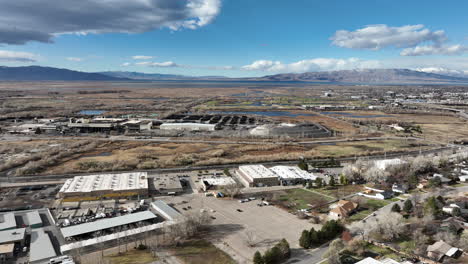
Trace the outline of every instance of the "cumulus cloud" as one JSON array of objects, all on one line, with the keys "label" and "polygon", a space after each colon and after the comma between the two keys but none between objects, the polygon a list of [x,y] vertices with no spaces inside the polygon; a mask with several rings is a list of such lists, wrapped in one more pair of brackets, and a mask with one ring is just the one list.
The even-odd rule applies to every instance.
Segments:
[{"label": "cumulus cloud", "polygon": [[413,56],[436,55],[460,55],[465,53],[468,52],[468,46],[464,46],[459,44],[455,45],[451,45],[447,46],[446,45],[440,46],[429,45],[423,46],[417,46],[413,48],[407,48],[402,50],[400,54],[400,55],[405,56]]},{"label": "cumulus cloud", "polygon": [[69,61],[78,62],[80,62],[84,60],[82,58],[74,57],[69,57],[65,58]]},{"label": "cumulus cloud", "polygon": [[153,58],[153,56],[135,55],[137,56],[132,56],[132,59],[137,60],[148,60]]},{"label": "cumulus cloud", "polygon": [[381,67],[380,62],[373,60],[364,60],[356,58],[341,59],[331,58],[316,58],[314,59],[303,60],[287,64],[285,64],[279,61],[261,60],[254,61],[253,63],[241,67],[242,70],[253,71],[282,72],[280,73],[299,73],[311,71],[320,71],[341,70],[354,69],[373,68],[377,68]]},{"label": "cumulus cloud", "polygon": [[341,30],[337,31],[331,38],[333,45],[346,48],[357,49],[362,49],[379,50],[386,47],[393,47],[402,48],[413,47],[424,42],[431,42],[435,45],[439,45],[447,40],[447,36],[443,30],[432,31],[428,29],[423,25],[409,25],[398,27],[392,27],[382,24],[377,25],[372,25],[353,31]]},{"label": "cumulus cloud", "polygon": [[78,34],[125,33],[139,33],[167,27],[172,30],[177,30],[185,28],[194,29],[205,26],[213,21],[220,11],[221,5],[221,0],[135,0],[131,1],[125,0],[82,0],[78,1],[64,0],[48,0],[46,5],[43,1],[31,0],[24,0],[20,1],[2,1],[0,12],[0,43],[9,44],[24,44],[30,41],[51,42],[56,35],[73,33]]},{"label": "cumulus cloud", "polygon": [[124,62],[126,63],[121,64],[121,66],[125,66],[123,67],[129,66],[132,64],[128,62]]},{"label": "cumulus cloud", "polygon": [[38,56],[34,54],[26,52],[18,52],[14,51],[0,50],[0,61],[5,62],[36,62]]}]

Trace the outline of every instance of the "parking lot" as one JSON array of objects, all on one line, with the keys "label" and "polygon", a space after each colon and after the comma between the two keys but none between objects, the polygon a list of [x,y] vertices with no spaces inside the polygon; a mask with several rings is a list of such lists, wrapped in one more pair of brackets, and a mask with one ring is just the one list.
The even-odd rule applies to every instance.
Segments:
[{"label": "parking lot", "polygon": [[[211,231],[209,235],[214,244],[227,252],[236,259],[240,263],[249,263],[256,250],[263,251],[271,247],[283,237],[287,240],[292,248],[299,248],[298,240],[302,231],[313,227],[320,228],[320,225],[311,224],[306,220],[300,220],[295,216],[281,209],[274,206],[257,206],[262,200],[257,200],[241,203],[237,200],[223,199],[219,199],[212,197],[206,197],[199,195],[191,195],[189,196],[180,196],[170,200],[180,212],[184,213],[195,212],[199,212],[203,208],[211,215],[213,219]],[[187,203],[182,203],[182,201],[187,201]],[[248,245],[253,243],[253,247]]]}]

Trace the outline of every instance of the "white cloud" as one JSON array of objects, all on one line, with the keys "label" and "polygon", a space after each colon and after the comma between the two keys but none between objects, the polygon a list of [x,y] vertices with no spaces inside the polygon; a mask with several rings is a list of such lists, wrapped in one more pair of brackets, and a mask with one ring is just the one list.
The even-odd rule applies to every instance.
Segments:
[{"label": "white cloud", "polygon": [[84,60],[82,58],[74,57],[69,57],[65,58],[69,61],[78,62],[80,62]]},{"label": "white cloud", "polygon": [[78,1],[64,0],[48,0],[46,5],[43,1],[31,0],[23,0],[19,1],[1,1],[0,16],[0,43],[21,45],[31,41],[51,42],[56,35],[72,33],[82,35],[91,34],[114,33],[139,33],[164,28],[175,30],[186,28],[191,29],[202,27],[212,22],[219,13],[221,8],[221,0],[104,0],[82,0]]},{"label": "white cloud", "polygon": [[5,62],[36,62],[38,57],[38,55],[26,52],[20,52],[4,50],[0,50],[0,61]]},{"label": "white cloud", "polygon": [[414,70],[422,72],[439,74],[444,75],[460,77],[468,77],[468,70],[456,70],[440,67],[426,67],[424,68],[415,68]]},{"label": "white cloud", "polygon": [[362,49],[379,50],[386,47],[395,47],[400,48],[413,47],[424,42],[431,42],[437,45],[441,44],[447,40],[444,30],[432,31],[428,29],[423,25],[409,25],[398,27],[390,27],[383,24],[377,25],[370,25],[355,31],[339,30],[331,38],[333,44],[340,47],[356,49]]},{"label": "white cloud", "polygon": [[446,45],[440,46],[429,45],[425,46],[417,46],[413,48],[407,48],[401,51],[400,55],[405,56],[413,56],[436,55],[460,55],[464,53],[468,52],[468,46],[464,46],[459,44],[455,45],[447,46]]},{"label": "white cloud", "polygon": [[132,59],[137,60],[148,60],[153,58],[153,56],[135,55],[137,56],[132,56]]},{"label": "white cloud", "polygon": [[279,61],[259,60],[247,65],[241,67],[242,70],[253,71],[262,71],[282,73],[299,73],[311,71],[324,71],[343,70],[352,69],[375,68],[381,68],[381,62],[373,60],[364,60],[356,58],[341,59],[329,58],[317,58],[313,59],[303,60],[287,64],[285,64]]},{"label": "white cloud", "polygon": [[165,68],[174,67],[184,67],[183,65],[179,65],[174,62],[170,61],[162,62],[151,62],[147,61],[145,62],[139,62],[134,64],[137,65],[141,66],[158,67]]},{"label": "white cloud", "polygon": [[125,66],[123,67],[129,66],[132,64],[128,62],[124,62],[126,63],[121,64],[121,66]]}]

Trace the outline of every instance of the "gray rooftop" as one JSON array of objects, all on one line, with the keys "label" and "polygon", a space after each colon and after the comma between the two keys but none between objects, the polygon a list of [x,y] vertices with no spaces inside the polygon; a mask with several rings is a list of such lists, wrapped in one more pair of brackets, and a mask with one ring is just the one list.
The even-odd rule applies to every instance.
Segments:
[{"label": "gray rooftop", "polygon": [[71,237],[79,235],[106,229],[132,223],[148,220],[156,218],[156,215],[149,211],[142,211],[144,212],[139,212],[122,216],[112,218],[108,218],[87,223],[66,227],[62,228],[61,231],[64,237]]},{"label": "gray rooftop", "polygon": [[159,213],[165,218],[169,220],[173,220],[181,217],[182,215],[177,211],[168,205],[168,204],[161,200],[155,200],[157,201],[151,203],[152,208],[156,210]]},{"label": "gray rooftop", "polygon": [[9,229],[16,228],[16,222],[15,218],[14,213],[8,212],[10,213],[7,213],[0,215],[0,231],[3,230]]},{"label": "gray rooftop", "polygon": [[17,241],[24,239],[25,233],[26,228],[18,228],[20,229],[15,229],[0,231],[0,244],[2,244]]},{"label": "gray rooftop", "polygon": [[26,213],[23,219],[24,219],[24,221],[27,226],[38,225],[42,225],[42,220],[40,216],[38,211],[37,210],[35,211],[31,211]]},{"label": "gray rooftop", "polygon": [[41,229],[37,229],[31,233],[30,256],[30,262],[32,262],[49,259],[55,257],[56,253],[49,236],[41,227]]}]

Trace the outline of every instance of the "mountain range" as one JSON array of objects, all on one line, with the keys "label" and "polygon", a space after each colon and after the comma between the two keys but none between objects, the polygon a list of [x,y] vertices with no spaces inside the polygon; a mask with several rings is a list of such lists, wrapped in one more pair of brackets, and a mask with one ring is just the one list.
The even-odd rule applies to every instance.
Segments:
[{"label": "mountain range", "polygon": [[460,71],[450,71],[439,68],[432,68],[412,70],[406,69],[367,69],[315,72],[277,74],[251,78],[231,78],[220,76],[202,76],[198,77],[181,75],[163,74],[156,73],[152,74],[135,72],[113,71],[90,73],[50,67],[35,66],[11,67],[0,66],[0,81],[147,81],[170,80],[199,80],[240,81],[256,81],[283,82],[288,81],[311,82],[316,82],[374,84],[445,84],[468,83],[468,73]]}]

